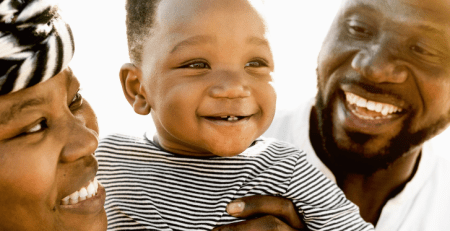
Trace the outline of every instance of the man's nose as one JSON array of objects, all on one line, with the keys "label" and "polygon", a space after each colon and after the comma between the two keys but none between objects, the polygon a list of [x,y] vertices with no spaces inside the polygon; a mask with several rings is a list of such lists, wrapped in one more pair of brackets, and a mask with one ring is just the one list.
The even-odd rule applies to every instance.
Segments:
[{"label": "man's nose", "polygon": [[65,129],[68,129],[64,132],[69,135],[66,136],[67,141],[62,151],[60,159],[61,162],[71,162],[92,154],[94,153],[98,145],[98,136],[97,132],[87,127],[85,122],[83,118],[79,118],[73,117],[73,120],[68,123]]},{"label": "man's nose", "polygon": [[389,44],[385,44],[383,45],[374,45],[366,49],[361,50],[357,53],[353,59],[351,64],[353,69],[357,71],[365,77],[374,82],[379,83],[403,83],[408,77],[408,70],[403,61],[396,57],[397,56],[393,52],[389,50]]},{"label": "man's nose", "polygon": [[252,94],[250,88],[248,85],[248,81],[246,78],[245,74],[236,72],[228,71],[223,72],[219,73],[215,76],[216,80],[217,80],[215,84],[211,86],[208,92],[209,95],[214,98],[227,98],[231,99],[236,98],[243,98],[248,97]]}]

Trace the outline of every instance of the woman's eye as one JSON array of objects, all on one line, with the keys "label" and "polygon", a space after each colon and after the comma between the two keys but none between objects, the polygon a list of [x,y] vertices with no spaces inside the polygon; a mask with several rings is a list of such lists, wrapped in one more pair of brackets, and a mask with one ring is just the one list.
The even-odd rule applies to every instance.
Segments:
[{"label": "woman's eye", "polygon": [[267,62],[261,61],[251,61],[247,63],[246,62],[245,67],[264,67],[269,66],[265,63]]},{"label": "woman's eye", "polygon": [[429,52],[423,48],[417,45],[414,45],[410,47],[410,51],[411,49],[412,51],[422,55],[433,56],[435,55]]},{"label": "woman's eye", "polygon": [[208,64],[204,62],[194,62],[196,63],[192,63],[182,66],[182,68],[188,68],[199,69],[210,68],[209,64]]},{"label": "woman's eye", "polygon": [[71,108],[72,110],[77,108],[81,106],[82,104],[83,98],[80,92],[81,91],[78,91],[72,100],[70,105],[69,106],[70,110]]},{"label": "woman's eye", "polygon": [[46,127],[47,129],[47,121],[44,119],[42,120],[37,124],[32,127],[32,128],[29,129],[24,133],[29,134],[34,133],[44,130]]}]

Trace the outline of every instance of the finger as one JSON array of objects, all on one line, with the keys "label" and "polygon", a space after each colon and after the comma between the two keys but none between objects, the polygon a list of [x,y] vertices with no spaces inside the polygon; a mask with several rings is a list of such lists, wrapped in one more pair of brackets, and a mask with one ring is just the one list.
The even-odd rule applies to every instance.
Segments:
[{"label": "finger", "polygon": [[253,196],[240,198],[235,200],[231,202],[227,205],[227,211],[230,215],[241,218],[246,218],[256,216],[272,215],[282,220],[292,227],[297,229],[305,227],[297,210],[293,204],[290,200],[285,198],[273,196]]},{"label": "finger", "polygon": [[268,216],[261,217],[254,219],[236,223],[231,224],[215,228],[213,231],[294,231],[300,229],[294,229],[279,219],[271,215],[266,215]]}]

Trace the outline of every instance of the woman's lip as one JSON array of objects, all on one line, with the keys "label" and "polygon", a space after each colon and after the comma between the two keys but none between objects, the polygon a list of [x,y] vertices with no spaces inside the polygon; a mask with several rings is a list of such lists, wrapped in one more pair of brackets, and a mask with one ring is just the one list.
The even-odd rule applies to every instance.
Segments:
[{"label": "woman's lip", "polygon": [[98,213],[104,209],[104,205],[106,196],[106,193],[104,188],[99,182],[98,187],[97,194],[94,196],[85,200],[72,205],[59,205],[59,210],[62,212],[81,214],[94,214]]}]

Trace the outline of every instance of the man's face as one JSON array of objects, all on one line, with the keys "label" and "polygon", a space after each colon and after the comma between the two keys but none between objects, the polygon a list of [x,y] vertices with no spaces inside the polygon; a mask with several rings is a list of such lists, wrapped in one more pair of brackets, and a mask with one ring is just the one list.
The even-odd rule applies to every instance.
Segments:
[{"label": "man's face", "polygon": [[243,151],[268,128],[274,116],[276,96],[271,83],[271,73],[273,69],[272,55],[266,37],[265,27],[261,18],[246,0],[234,1],[220,1],[198,0],[193,1],[171,0],[161,2],[157,11],[155,27],[151,37],[145,45],[143,57],[143,83],[147,101],[151,106],[152,114],[158,133],[159,142],[167,150],[186,155],[217,155],[224,156],[237,155]]},{"label": "man's face", "polygon": [[[359,160],[366,164],[360,166],[366,170],[385,167],[400,156],[418,146],[447,127],[450,121],[450,13],[450,1],[440,0],[423,1],[419,0],[354,0],[345,2],[333,23],[321,50],[318,61],[318,92],[316,106],[318,112],[323,140],[329,155],[342,163],[354,160]],[[348,154],[336,155],[344,150]]]},{"label": "man's face", "polygon": [[105,191],[100,185],[97,193],[85,200],[79,197],[70,199],[66,206],[62,199],[88,185],[93,181],[98,167],[94,152],[98,144],[98,128],[95,115],[88,103],[82,99],[78,92],[80,85],[70,70],[66,69],[51,79],[28,88],[9,94],[0,96],[0,224],[0,230],[106,230],[106,216],[103,206],[105,198]]}]

